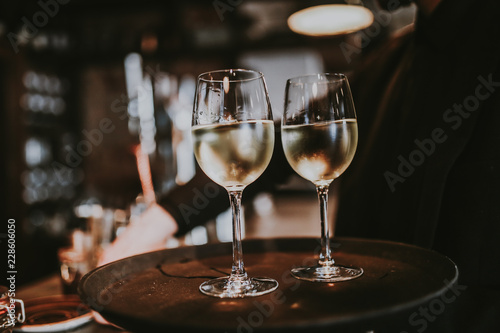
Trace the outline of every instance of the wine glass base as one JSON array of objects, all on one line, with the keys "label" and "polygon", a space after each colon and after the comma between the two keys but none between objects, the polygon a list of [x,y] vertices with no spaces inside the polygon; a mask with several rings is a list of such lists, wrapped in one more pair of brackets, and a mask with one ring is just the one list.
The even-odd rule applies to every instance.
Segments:
[{"label": "wine glass base", "polygon": [[279,283],[275,280],[270,278],[249,278],[245,276],[241,278],[223,277],[207,281],[200,285],[199,290],[204,294],[215,297],[224,298],[234,298],[253,297],[263,295],[271,292],[277,289]]},{"label": "wine glass base", "polygon": [[337,282],[351,280],[360,277],[363,273],[363,268],[348,267],[340,265],[335,265],[323,266],[318,264],[314,266],[306,267],[295,268],[291,270],[291,275],[298,279],[315,282]]}]

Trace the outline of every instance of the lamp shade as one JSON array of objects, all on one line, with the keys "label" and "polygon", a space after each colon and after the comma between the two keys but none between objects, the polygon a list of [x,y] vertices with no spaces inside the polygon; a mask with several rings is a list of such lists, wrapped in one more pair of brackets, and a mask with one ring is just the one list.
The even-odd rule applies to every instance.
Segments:
[{"label": "lamp shade", "polygon": [[291,15],[288,19],[288,25],[292,31],[301,34],[311,36],[331,36],[347,34],[363,29],[371,25],[374,21],[374,17],[371,11],[361,6],[333,4],[334,5],[324,5],[307,8],[299,11]]}]

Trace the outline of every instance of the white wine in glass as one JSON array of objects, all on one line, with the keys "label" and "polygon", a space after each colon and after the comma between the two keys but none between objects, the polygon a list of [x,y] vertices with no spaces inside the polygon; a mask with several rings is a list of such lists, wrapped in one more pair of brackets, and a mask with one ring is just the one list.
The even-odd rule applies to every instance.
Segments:
[{"label": "white wine in glass", "polygon": [[201,167],[208,176],[215,182],[226,188],[246,186],[256,180],[266,168],[272,156],[274,141],[274,124],[272,120],[251,120],[227,124],[205,125],[194,126],[192,130],[194,142],[195,155]]},{"label": "white wine in glass", "polygon": [[331,254],[329,225],[327,215],[328,192],[330,184],[344,172],[350,164],[355,154],[358,136],[356,116],[352,97],[347,79],[343,74],[318,74],[288,79],[285,94],[285,105],[281,131],[283,148],[288,162],[299,175],[313,183],[317,190],[320,206],[321,240],[322,248],[317,264],[309,267],[301,267],[292,269],[292,275],[299,279],[317,282],[333,282],[349,280],[361,276],[363,272],[362,268],[348,267],[336,264]]},{"label": "white wine in glass", "polygon": [[195,156],[201,168],[213,181],[222,186],[228,191],[231,205],[233,221],[233,262],[230,276],[207,281],[200,285],[200,291],[207,295],[223,298],[236,298],[261,295],[274,291],[278,286],[278,282],[270,278],[249,277],[245,271],[242,252],[240,211],[242,193],[245,187],[255,181],[264,171],[270,162],[274,147],[274,126],[267,89],[262,73],[248,70],[228,69],[201,74],[198,78],[193,114],[192,131]]}]

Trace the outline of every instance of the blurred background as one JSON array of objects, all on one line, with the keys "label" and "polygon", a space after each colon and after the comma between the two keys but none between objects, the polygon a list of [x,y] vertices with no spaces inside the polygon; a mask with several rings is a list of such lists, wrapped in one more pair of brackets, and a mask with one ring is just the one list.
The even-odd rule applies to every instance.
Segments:
[{"label": "blurred background", "polygon": [[[188,181],[195,171],[189,133],[196,75],[206,71],[232,67],[243,67],[263,71],[267,82],[275,119],[280,119],[285,82],[289,77],[318,72],[352,72],[364,55],[390,34],[395,33],[413,22],[415,11],[413,7],[390,13],[380,11],[373,0],[354,0],[347,3],[368,8],[375,14],[372,26],[360,31],[325,37],[304,36],[293,32],[287,24],[288,17],[295,12],[311,6],[347,2],[333,1],[264,0],[196,0],[174,1],[146,0],[139,1],[119,0],[19,0],[0,3],[0,100],[2,160],[0,166],[2,199],[1,203],[2,221],[12,218],[16,220],[18,286],[55,272],[59,268],[58,251],[68,246],[86,246],[89,241],[93,248],[104,246],[145,208],[134,148],[141,141],[149,156],[155,192],[160,196]],[[312,186],[295,178],[278,192],[257,197],[252,207],[246,207],[246,237],[319,236],[316,195]],[[174,240],[170,246],[230,240],[232,235],[221,227],[222,218],[194,231],[181,240]],[[311,230],[303,221],[310,215],[315,229]]]}]

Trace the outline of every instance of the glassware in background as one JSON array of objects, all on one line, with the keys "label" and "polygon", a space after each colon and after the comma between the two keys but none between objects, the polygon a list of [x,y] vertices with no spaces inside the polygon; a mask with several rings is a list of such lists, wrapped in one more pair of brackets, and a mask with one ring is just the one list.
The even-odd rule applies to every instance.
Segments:
[{"label": "glassware in background", "polygon": [[81,277],[94,267],[92,239],[91,235],[83,232],[79,230],[75,230],[72,234],[72,246],[68,247],[60,248],[57,253],[60,266],[60,271],[63,294],[77,294],[77,287]]},{"label": "glassware in background", "polygon": [[176,171],[175,181],[177,185],[182,185],[188,182],[196,173],[192,141],[191,140],[191,122],[193,106],[193,98],[196,88],[196,79],[190,75],[186,74],[177,79],[180,81],[170,85],[175,89],[168,99],[167,111],[172,120],[172,143],[174,151],[176,164]]},{"label": "glassware in background", "polygon": [[126,80],[128,103],[127,111],[129,132],[135,139],[136,143],[140,143],[142,153],[149,158],[155,183],[155,191],[161,195],[170,191],[173,187],[187,183],[194,175],[196,171],[190,132],[193,100],[196,84],[195,78],[187,74],[180,77],[161,70],[159,64],[144,63],[141,55],[137,53],[129,53],[124,60],[124,67]]},{"label": "glassware in background", "polygon": [[81,278],[85,273],[89,271],[88,267],[88,263],[86,259],[84,254],[78,252],[73,248],[62,248],[58,250],[58,257],[60,265],[60,273],[61,277],[62,289],[63,294],[77,294],[77,287],[79,282]]},{"label": "glassware in background", "polygon": [[350,164],[355,154],[358,139],[356,114],[350,89],[347,78],[342,74],[318,74],[289,79],[286,84],[284,114],[282,120],[282,141],[286,157],[290,165],[299,175],[316,185],[320,206],[321,238],[321,251],[317,265],[292,269],[292,275],[299,279],[317,282],[333,282],[349,280],[361,276],[363,272],[362,268],[348,267],[336,264],[331,254],[329,225],[327,215],[328,190],[331,183],[345,171]]},{"label": "glassware in background", "polygon": [[233,262],[230,276],[206,281],[200,287],[200,291],[207,295],[223,298],[233,298],[262,295],[274,291],[278,286],[278,282],[270,278],[249,278],[245,270],[243,260],[241,238],[241,199],[244,188],[258,178],[264,171],[271,159],[274,146],[274,125],[266,86],[262,73],[238,69],[228,69],[201,74],[198,78],[192,121],[192,132],[195,156],[201,168],[213,181],[222,186],[228,191],[232,210],[233,224]]}]

